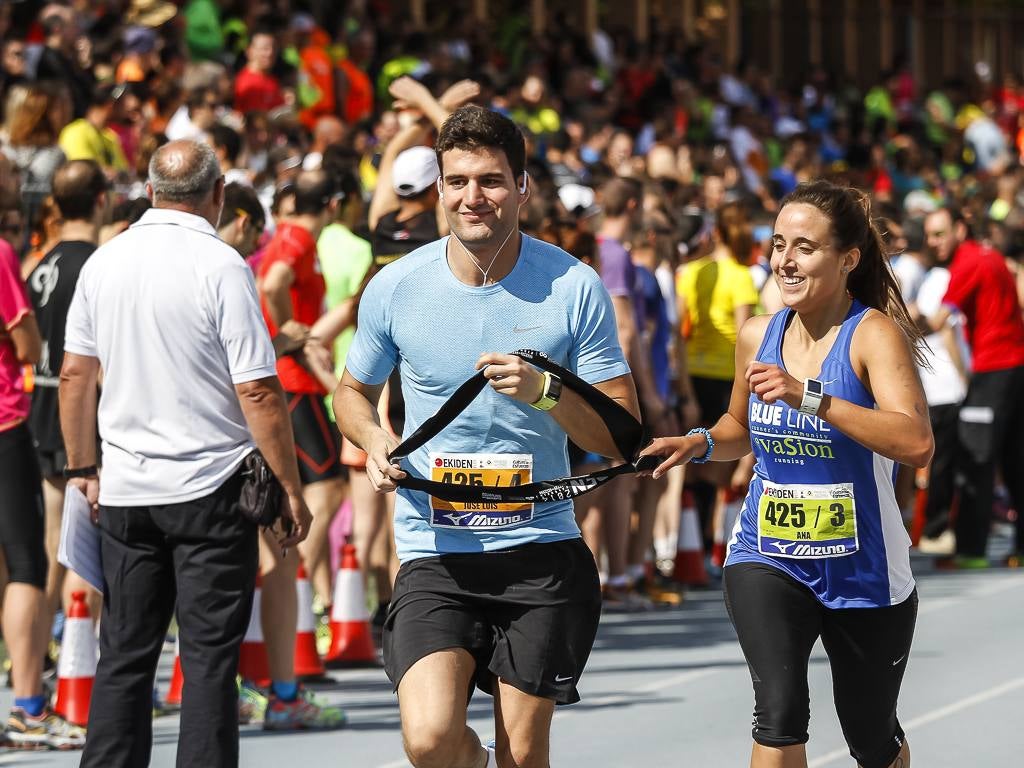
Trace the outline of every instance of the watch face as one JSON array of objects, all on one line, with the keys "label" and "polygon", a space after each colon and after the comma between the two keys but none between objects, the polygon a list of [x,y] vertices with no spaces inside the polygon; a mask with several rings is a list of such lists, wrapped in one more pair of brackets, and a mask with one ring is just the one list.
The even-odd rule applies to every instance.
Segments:
[{"label": "watch face", "polygon": [[547,394],[547,398],[558,401],[562,392],[562,380],[553,374]]},{"label": "watch face", "polygon": [[808,379],[806,382],[806,391],[815,395],[823,395],[823,385],[821,381],[813,379]]}]

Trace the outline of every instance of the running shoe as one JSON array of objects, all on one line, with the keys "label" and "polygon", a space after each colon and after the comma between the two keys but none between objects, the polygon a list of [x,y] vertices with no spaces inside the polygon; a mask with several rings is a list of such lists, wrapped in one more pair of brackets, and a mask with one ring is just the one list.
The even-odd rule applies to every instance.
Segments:
[{"label": "running shoe", "polygon": [[46,748],[62,750],[80,749],[84,746],[86,738],[86,730],[69,722],[49,709],[44,710],[39,717],[32,717],[21,708],[15,707],[11,709],[4,733],[7,742],[14,748],[33,749]]},{"label": "running shoe", "polygon": [[637,585],[637,592],[642,596],[650,600],[654,605],[662,607],[669,606],[677,606],[681,604],[683,600],[683,594],[677,589],[660,585],[654,580],[648,581],[646,580],[642,583]]},{"label": "running shoe", "polygon": [[654,605],[648,597],[637,593],[627,586],[622,587],[605,585],[602,592],[602,609],[608,612],[630,613],[650,611],[654,609]]},{"label": "running shoe", "polygon": [[239,685],[238,725],[245,725],[263,720],[268,706],[268,700],[261,690],[247,681],[242,680]]},{"label": "running shoe", "polygon": [[311,692],[300,688],[297,698],[290,702],[283,701],[271,693],[266,709],[263,726],[265,730],[332,730],[341,728],[347,723],[347,716],[341,708],[319,702]]},{"label": "running shoe", "polygon": [[491,739],[484,747],[487,754],[487,761],[484,768],[497,768],[495,740]]},{"label": "running shoe", "polygon": [[942,556],[951,556],[955,551],[956,545],[955,534],[951,529],[947,529],[935,537],[922,536],[918,543],[918,551],[923,554]]}]

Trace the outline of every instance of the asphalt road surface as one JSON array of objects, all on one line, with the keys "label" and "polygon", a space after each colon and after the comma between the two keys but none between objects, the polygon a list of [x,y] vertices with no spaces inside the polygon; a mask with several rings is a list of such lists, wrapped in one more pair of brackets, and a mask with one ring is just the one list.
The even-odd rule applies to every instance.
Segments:
[{"label": "asphalt road surface", "polygon": [[[752,696],[748,673],[725,612],[720,590],[690,591],[682,607],[646,613],[605,615],[581,688],[582,703],[559,709],[554,720],[551,764],[556,768],[664,768],[680,766],[743,768],[749,758]],[[1018,768],[1024,764],[1024,642],[1024,569],[953,573],[933,571],[928,560],[916,560],[921,612],[901,700],[900,717],[912,746],[913,764],[919,768]],[[351,720],[346,730],[320,734],[266,734],[253,725],[242,729],[240,764],[246,768],[279,768],[283,765],[340,766],[347,768],[408,768],[401,746],[396,700],[382,671],[370,669],[332,673],[333,684],[319,687],[322,696],[345,707]],[[809,665],[812,714],[808,752],[810,768],[854,765],[844,744],[832,701],[829,666],[819,643]],[[153,766],[164,768],[174,765],[178,718],[171,716],[155,720]],[[71,766],[79,763],[76,753],[0,751],[0,765]],[[470,721],[484,739],[493,736],[489,697],[476,693],[470,706]],[[170,660],[165,658],[160,671],[161,688],[166,689]],[[10,705],[10,691],[0,693],[0,707]]]}]

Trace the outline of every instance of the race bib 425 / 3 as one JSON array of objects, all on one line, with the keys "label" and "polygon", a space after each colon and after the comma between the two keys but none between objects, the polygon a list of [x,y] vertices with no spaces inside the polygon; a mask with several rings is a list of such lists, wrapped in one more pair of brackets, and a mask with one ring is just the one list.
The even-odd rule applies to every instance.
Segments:
[{"label": "race bib 425 / 3", "polygon": [[803,559],[844,556],[855,553],[859,547],[857,532],[855,502],[852,483],[813,485],[782,485],[765,481],[758,506],[758,549],[762,554],[780,557]]}]

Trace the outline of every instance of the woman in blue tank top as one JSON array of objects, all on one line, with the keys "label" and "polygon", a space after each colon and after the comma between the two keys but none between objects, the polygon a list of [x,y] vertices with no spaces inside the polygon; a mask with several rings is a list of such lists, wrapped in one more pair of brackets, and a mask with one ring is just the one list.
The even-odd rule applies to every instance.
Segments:
[{"label": "woman in blue tank top", "polygon": [[809,715],[807,664],[814,643],[820,636],[831,664],[837,711],[851,754],[863,768],[909,767],[909,749],[895,710],[916,621],[917,593],[909,562],[909,541],[892,486],[897,462],[920,468],[929,462],[933,446],[926,401],[915,367],[920,337],[901,299],[865,196],[824,182],[801,185],[785,199],[774,228],[771,268],[786,308],[773,316],[754,317],[743,326],[738,339],[735,378],[729,410],[710,430],[693,430],[687,436],[657,439],[644,453],[669,457],[653,472],[656,477],[678,463],[734,460],[753,451],[757,463],[742,512],[731,536],[724,574],[726,603],[751,672],[755,696],[751,768],[805,768]]}]

